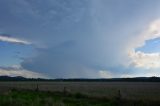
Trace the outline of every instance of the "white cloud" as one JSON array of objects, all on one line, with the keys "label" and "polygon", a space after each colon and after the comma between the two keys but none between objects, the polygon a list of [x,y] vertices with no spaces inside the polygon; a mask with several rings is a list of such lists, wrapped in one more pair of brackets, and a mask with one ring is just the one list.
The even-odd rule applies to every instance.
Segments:
[{"label": "white cloud", "polygon": [[15,67],[0,67],[0,76],[21,76],[27,78],[48,78],[48,77],[40,73],[37,73],[32,71],[26,70],[18,66],[19,67],[15,66],[17,67],[13,66]]},{"label": "white cloud", "polygon": [[149,69],[156,68],[160,68],[160,53],[146,53],[139,51],[135,51],[136,48],[142,47],[144,46],[146,41],[149,40],[153,39],[158,38],[160,37],[160,18],[159,20],[153,21],[145,31],[140,35],[134,38],[132,42],[130,44],[128,48],[128,54],[131,60],[129,64],[136,67]]},{"label": "white cloud", "polygon": [[132,58],[131,65],[133,66],[140,67],[148,69],[155,68],[160,68],[160,53],[144,53],[139,51],[137,52],[131,52],[130,55],[131,60]]},{"label": "white cloud", "polygon": [[153,39],[158,38],[160,37],[160,19],[159,19],[157,20],[156,20],[150,23],[149,27],[148,27],[145,29],[144,30],[139,36],[134,37],[130,44],[129,45],[130,49],[135,50],[136,48],[144,46],[146,41],[149,40]]},{"label": "white cloud", "polygon": [[12,43],[25,44],[25,45],[32,44],[30,42],[16,38],[6,36],[0,35],[0,41],[8,42]]},{"label": "white cloud", "polygon": [[113,78],[113,74],[109,71],[104,70],[100,70],[99,73],[100,78]]},{"label": "white cloud", "polygon": [[135,77],[135,75],[127,73],[121,73],[120,75],[113,72],[114,71],[105,70],[101,70],[97,73],[99,74],[99,78],[122,78]]}]

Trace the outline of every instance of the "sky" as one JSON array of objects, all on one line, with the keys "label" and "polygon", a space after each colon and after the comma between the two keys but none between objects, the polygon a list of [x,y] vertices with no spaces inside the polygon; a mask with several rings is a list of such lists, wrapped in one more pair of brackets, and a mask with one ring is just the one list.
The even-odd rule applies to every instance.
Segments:
[{"label": "sky", "polygon": [[0,0],[0,14],[1,12],[0,21],[0,75],[17,76],[21,76],[29,78],[95,78],[140,77],[160,76],[160,10],[160,0],[44,0]]}]

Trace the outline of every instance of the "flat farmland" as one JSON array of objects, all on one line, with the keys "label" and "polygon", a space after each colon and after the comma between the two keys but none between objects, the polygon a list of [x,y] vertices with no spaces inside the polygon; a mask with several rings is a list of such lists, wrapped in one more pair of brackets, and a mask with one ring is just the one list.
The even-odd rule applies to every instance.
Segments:
[{"label": "flat farmland", "polygon": [[9,82],[9,81],[7,82],[0,82],[0,93],[5,93],[12,89],[16,89],[21,90],[25,89],[26,90],[35,90],[38,88],[39,91],[47,91],[54,92],[58,91],[62,92],[65,90],[66,92],[73,93],[79,93],[84,94],[88,96],[95,97],[109,98],[111,99],[119,95],[124,99],[139,100],[147,100],[160,101],[160,83],[158,82],[57,82],[35,81],[16,81],[18,82],[14,81]]}]

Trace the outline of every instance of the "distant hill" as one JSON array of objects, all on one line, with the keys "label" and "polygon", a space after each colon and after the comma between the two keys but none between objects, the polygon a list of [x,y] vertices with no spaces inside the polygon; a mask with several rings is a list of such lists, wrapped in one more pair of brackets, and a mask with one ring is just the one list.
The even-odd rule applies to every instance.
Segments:
[{"label": "distant hill", "polygon": [[33,78],[27,78],[20,76],[13,77],[9,76],[0,76],[0,81],[26,81],[39,80],[44,80],[46,79],[41,79],[37,78],[39,79]]},{"label": "distant hill", "polygon": [[14,80],[12,81],[17,80],[26,80],[26,78],[19,76],[15,77],[5,76],[0,76],[0,81],[10,81]]},{"label": "distant hill", "polygon": [[64,81],[64,82],[66,81],[70,82],[72,81],[76,81],[76,82],[80,81],[84,82],[82,81],[86,82],[84,81],[93,82],[95,81],[100,82],[160,82],[160,77],[142,77],[126,78],[116,78],[104,79],[106,78],[98,79],[91,79],[79,78],[63,79],[50,79],[34,78],[27,78],[20,76],[13,77],[9,76],[0,76],[0,81],[61,81],[59,82]]}]

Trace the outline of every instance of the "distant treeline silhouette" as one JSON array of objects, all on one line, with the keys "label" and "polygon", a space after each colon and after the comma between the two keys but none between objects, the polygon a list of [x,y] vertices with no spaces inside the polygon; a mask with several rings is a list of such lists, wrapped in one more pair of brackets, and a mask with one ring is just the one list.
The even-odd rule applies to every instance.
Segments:
[{"label": "distant treeline silhouette", "polygon": [[63,82],[61,81],[66,82],[64,81],[69,82],[73,82],[71,81],[80,82],[87,82],[85,81],[90,82],[160,82],[160,77],[154,77],[156,76],[152,77],[143,77],[127,78],[116,78],[104,79],[106,78],[99,79],[95,79],[79,78],[74,78],[62,79],[64,78],[58,79],[50,79],[34,78],[26,78],[19,76],[14,77],[6,76],[0,76],[0,81],[56,81]]}]

